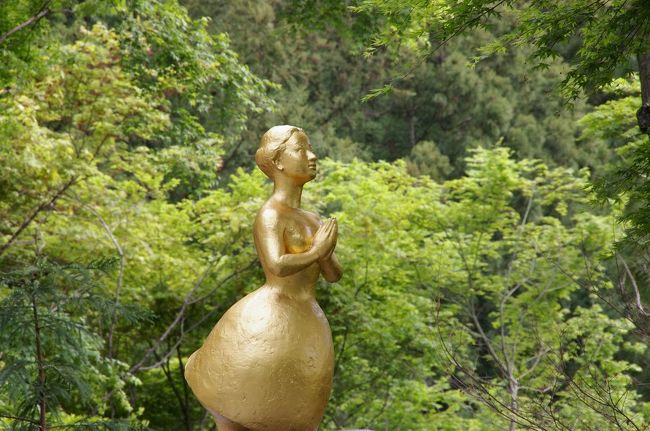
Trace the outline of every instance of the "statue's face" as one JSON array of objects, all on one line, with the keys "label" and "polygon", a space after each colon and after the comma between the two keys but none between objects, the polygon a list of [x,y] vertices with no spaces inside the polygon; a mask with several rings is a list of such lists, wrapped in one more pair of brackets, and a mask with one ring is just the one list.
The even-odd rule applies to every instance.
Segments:
[{"label": "statue's face", "polygon": [[298,184],[303,184],[311,180],[316,176],[317,168],[317,158],[313,152],[309,139],[305,133],[301,132],[295,132],[285,144],[285,148],[278,160],[276,166],[282,171],[284,175],[295,180]]}]

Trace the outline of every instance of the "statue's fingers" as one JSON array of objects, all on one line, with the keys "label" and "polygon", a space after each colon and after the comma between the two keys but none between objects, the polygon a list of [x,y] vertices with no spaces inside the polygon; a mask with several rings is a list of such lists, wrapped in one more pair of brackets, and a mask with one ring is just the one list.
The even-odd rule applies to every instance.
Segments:
[{"label": "statue's fingers", "polygon": [[335,237],[338,235],[338,225],[335,223],[337,222],[333,222],[330,230],[331,231],[327,232]]},{"label": "statue's fingers", "polygon": [[337,230],[336,226],[333,226],[329,231],[327,236],[328,240],[329,241],[334,244],[336,243],[337,235]]},{"label": "statue's fingers", "polygon": [[328,228],[329,224],[329,220],[324,220],[326,221],[322,222],[319,228],[319,230],[326,230]]},{"label": "statue's fingers", "polygon": [[335,248],[333,245],[327,252],[325,256],[326,259],[328,259],[333,255]]},{"label": "statue's fingers", "polygon": [[327,231],[329,227],[329,224],[327,220],[326,222],[322,223],[318,228],[316,235],[324,235]]}]

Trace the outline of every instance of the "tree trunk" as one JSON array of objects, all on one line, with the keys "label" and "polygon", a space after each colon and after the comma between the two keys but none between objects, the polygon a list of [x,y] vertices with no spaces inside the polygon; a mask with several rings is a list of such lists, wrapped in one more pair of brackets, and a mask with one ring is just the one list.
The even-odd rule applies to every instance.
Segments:
[{"label": "tree trunk", "polygon": [[47,431],[46,412],[47,407],[45,390],[46,378],[44,359],[41,342],[41,329],[37,307],[36,299],[32,295],[32,309],[34,322],[35,338],[35,345],[36,361],[38,372],[38,388],[39,423],[38,421],[39,431]]},{"label": "tree trunk", "polygon": [[639,77],[641,85],[642,101],[642,105],[637,112],[637,119],[640,130],[644,133],[648,132],[650,129],[650,34],[646,38],[646,45],[642,51],[638,53]]},{"label": "tree trunk", "polygon": [[516,417],[518,414],[518,399],[519,383],[513,376],[509,376],[509,383],[508,390],[510,394],[511,399],[510,406],[510,415],[511,415],[509,427],[509,431],[515,431],[517,428],[517,424]]}]

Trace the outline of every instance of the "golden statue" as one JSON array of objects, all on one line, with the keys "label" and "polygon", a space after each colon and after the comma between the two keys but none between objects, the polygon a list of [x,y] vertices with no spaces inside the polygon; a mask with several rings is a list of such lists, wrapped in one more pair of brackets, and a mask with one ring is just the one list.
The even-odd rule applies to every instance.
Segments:
[{"label": "golden statue", "polygon": [[265,284],[236,303],[226,312],[210,333],[203,346],[190,357],[186,366],[185,377],[200,402],[215,418],[219,431],[315,431],[320,423],[331,391],[334,363],[334,356],[331,332],[327,319],[315,299],[315,286],[320,273],[329,282],[337,282],[341,276],[341,268],[334,253],[338,232],[337,221],[332,218],[322,223],[316,214],[300,209],[302,186],[316,176],[316,160],[308,136],[298,127],[284,125],[271,128],[262,137],[256,155],[257,166],[275,183],[273,193],[257,214],[254,225],[254,239],[258,255],[266,277]]}]

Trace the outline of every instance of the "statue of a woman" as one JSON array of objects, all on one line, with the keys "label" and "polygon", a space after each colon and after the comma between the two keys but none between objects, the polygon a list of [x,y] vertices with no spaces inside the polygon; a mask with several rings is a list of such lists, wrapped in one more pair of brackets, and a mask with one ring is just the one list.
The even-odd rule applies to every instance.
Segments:
[{"label": "statue of a woman", "polygon": [[302,186],[316,176],[316,157],[313,153],[309,139],[301,128],[284,125],[274,127],[265,133],[256,154],[256,161],[261,170],[274,182],[273,194],[260,209],[254,223],[254,241],[266,278],[265,284],[239,301],[228,310],[210,333],[203,346],[191,356],[186,366],[185,376],[195,395],[214,417],[220,431],[244,430],[265,431],[315,431],[321,421],[331,389],[334,360],[331,332],[327,319],[315,299],[315,286],[320,273],[329,282],[337,282],[341,276],[341,268],[334,253],[338,230],[336,219],[329,219],[322,223],[316,214],[300,209]]}]

